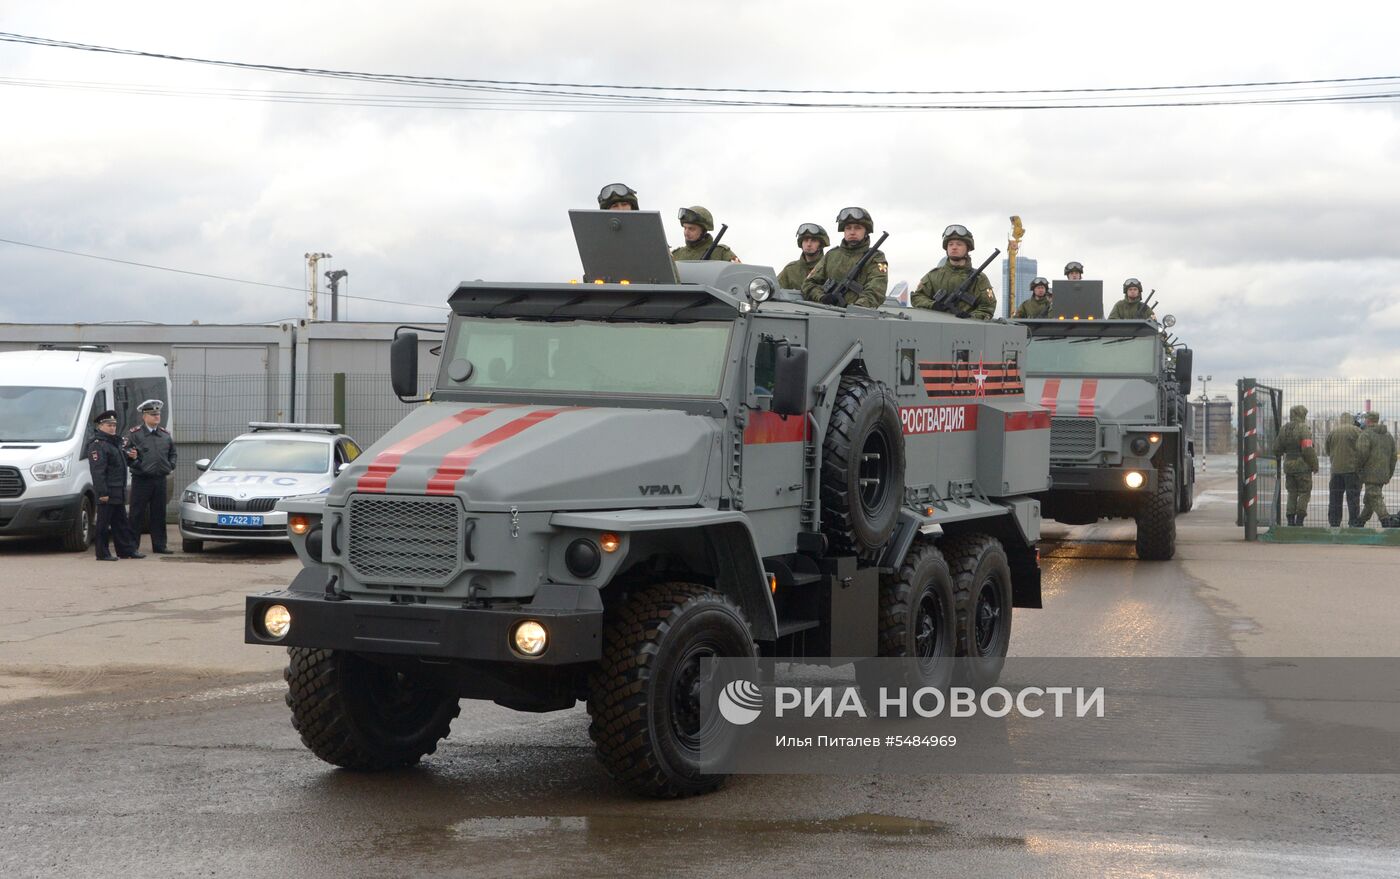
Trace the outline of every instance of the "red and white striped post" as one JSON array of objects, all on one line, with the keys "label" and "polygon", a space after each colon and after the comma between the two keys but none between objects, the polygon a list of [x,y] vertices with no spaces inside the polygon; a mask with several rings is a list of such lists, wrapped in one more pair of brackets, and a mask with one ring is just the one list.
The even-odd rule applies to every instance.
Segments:
[{"label": "red and white striped post", "polygon": [[1258,473],[1258,441],[1257,382],[1249,377],[1239,381],[1239,411],[1240,415],[1239,444],[1240,478],[1239,500],[1246,541],[1254,541],[1258,539],[1257,477]]}]

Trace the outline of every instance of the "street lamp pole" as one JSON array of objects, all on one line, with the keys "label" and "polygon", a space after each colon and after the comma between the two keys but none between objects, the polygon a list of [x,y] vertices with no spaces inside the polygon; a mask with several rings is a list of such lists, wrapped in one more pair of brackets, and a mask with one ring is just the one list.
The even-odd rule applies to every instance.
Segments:
[{"label": "street lamp pole", "polygon": [[1203,446],[1202,471],[1206,470],[1209,451],[1209,407],[1208,382],[1214,378],[1210,375],[1198,375],[1198,379],[1202,384],[1202,442]]}]

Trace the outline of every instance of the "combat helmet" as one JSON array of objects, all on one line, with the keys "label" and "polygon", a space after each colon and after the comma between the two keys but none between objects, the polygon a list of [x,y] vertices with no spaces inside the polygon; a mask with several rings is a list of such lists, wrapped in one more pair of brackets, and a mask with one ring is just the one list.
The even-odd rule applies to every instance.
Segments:
[{"label": "combat helmet", "polygon": [[873,233],[874,228],[872,215],[864,209],[859,207],[848,207],[841,209],[838,213],[836,222],[838,231],[844,231],[845,226],[851,223],[858,223],[866,228],[867,233]]},{"label": "combat helmet", "polygon": [[627,203],[635,210],[640,210],[637,194],[635,190],[623,183],[613,183],[605,186],[600,190],[597,198],[600,209],[608,209],[611,205],[623,202]]},{"label": "combat helmet", "polygon": [[711,212],[704,207],[697,205],[680,209],[678,215],[681,225],[692,224],[700,226],[705,232],[712,232],[714,228],[714,221]]},{"label": "combat helmet", "polygon": [[1123,285],[1123,292],[1125,297],[1127,296],[1127,292],[1130,287],[1137,287],[1141,296],[1143,289],[1142,283],[1136,277],[1131,277],[1126,279]]},{"label": "combat helmet", "polygon": [[814,238],[818,240],[823,248],[830,246],[829,236],[823,227],[814,223],[803,223],[797,228],[796,235],[797,243],[800,247],[804,238]]},{"label": "combat helmet", "polygon": [[946,227],[942,236],[942,247],[945,251],[950,240],[962,240],[967,244],[968,252],[972,252],[975,248],[975,241],[973,235],[968,228],[960,224],[953,224]]},{"label": "combat helmet", "polygon": [[1068,277],[1071,272],[1078,272],[1082,274],[1084,270],[1083,264],[1078,261],[1069,261],[1064,268],[1064,274]]},{"label": "combat helmet", "polygon": [[1041,276],[1036,276],[1030,283],[1029,288],[1032,294],[1037,286],[1044,286],[1048,295],[1050,284],[1046,277]]}]

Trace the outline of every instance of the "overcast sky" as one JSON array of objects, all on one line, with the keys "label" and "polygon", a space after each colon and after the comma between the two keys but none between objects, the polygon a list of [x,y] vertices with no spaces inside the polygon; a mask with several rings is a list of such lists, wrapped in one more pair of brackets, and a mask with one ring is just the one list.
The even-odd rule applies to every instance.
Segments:
[{"label": "overcast sky", "polygon": [[[602,183],[627,181],[679,242],[676,207],[702,203],[731,228],[725,239],[745,261],[780,266],[797,254],[792,232],[804,220],[832,227],[839,207],[863,204],[887,232],[891,279],[914,282],[940,258],[938,232],[951,221],[970,226],[982,255],[1005,245],[1011,213],[1024,218],[1023,250],[1052,279],[1074,258],[1116,295],[1125,276],[1138,276],[1179,319],[1177,332],[1196,349],[1196,368],[1222,379],[1245,375],[1393,375],[1400,371],[1400,134],[1396,103],[916,112],[606,112],[576,103],[493,109],[402,107],[408,100],[481,98],[479,94],[297,76],[0,42],[0,239],[289,287],[304,285],[306,251],[331,252],[351,295],[440,304],[460,279],[562,281],[581,274],[565,210],[590,206]],[[731,88],[918,90],[1069,89],[1398,76],[1396,7],[1377,3],[1008,3],[663,3],[263,2],[208,6],[186,3],[0,2],[0,31],[149,52],[282,66],[478,79]],[[261,322],[305,314],[297,291],[205,279],[0,243],[0,321]],[[270,102],[275,92],[394,96],[386,107]],[[429,319],[435,310],[351,300],[350,319]],[[950,97],[855,97],[854,101],[950,101]],[[1320,95],[1324,92],[1270,91],[1253,98]]]}]

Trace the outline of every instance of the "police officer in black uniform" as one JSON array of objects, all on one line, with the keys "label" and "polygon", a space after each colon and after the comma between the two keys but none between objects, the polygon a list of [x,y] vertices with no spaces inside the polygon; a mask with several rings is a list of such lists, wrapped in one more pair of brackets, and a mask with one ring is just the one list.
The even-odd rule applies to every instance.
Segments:
[{"label": "police officer in black uniform", "polygon": [[173,438],[160,424],[163,402],[152,399],[139,404],[143,423],[130,429],[126,438],[126,450],[132,475],[132,494],[130,506],[130,516],[138,547],[141,533],[148,530],[151,535],[152,552],[159,554],[172,554],[167,547],[166,520],[167,477],[175,470],[177,455]]},{"label": "police officer in black uniform", "polygon": [[[125,506],[127,475],[126,460],[117,437],[117,419],[115,410],[108,410],[98,414],[94,420],[97,430],[87,449],[94,491],[98,498],[95,542],[96,559],[100,561],[114,561],[119,558],[145,558],[144,554],[137,551],[137,543],[129,525]],[[110,555],[109,540],[115,544],[116,556]]]}]

